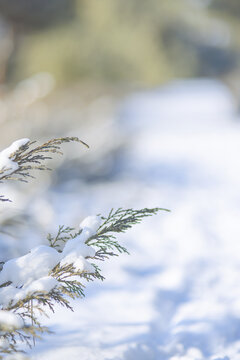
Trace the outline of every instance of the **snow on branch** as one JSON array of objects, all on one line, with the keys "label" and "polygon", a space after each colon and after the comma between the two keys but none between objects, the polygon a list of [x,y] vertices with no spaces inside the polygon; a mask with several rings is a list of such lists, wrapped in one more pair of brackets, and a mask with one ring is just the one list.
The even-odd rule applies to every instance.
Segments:
[{"label": "snow on branch", "polygon": [[[120,253],[128,253],[127,249],[116,240],[116,234],[125,232],[134,225],[139,223],[146,217],[157,214],[161,210],[169,211],[163,208],[143,209],[139,210],[118,208],[114,212],[113,208],[107,216],[89,216],[82,221],[77,229],[67,226],[60,226],[55,236],[47,235],[48,245],[41,245],[34,248],[27,254],[1,263],[0,272],[0,360],[7,354],[19,352],[20,342],[30,346],[34,344],[36,338],[40,337],[42,333],[49,332],[47,328],[42,326],[39,320],[39,315],[47,315],[48,310],[54,312],[55,304],[59,304],[73,311],[70,300],[83,297],[85,287],[89,281],[98,280],[105,280],[98,265],[99,261],[103,261],[112,256],[116,256]],[[45,170],[49,168],[43,163],[55,153],[61,154],[60,144],[67,142],[76,141],[88,146],[76,137],[66,137],[51,140],[37,147],[27,139],[18,140],[0,153],[0,181],[11,179],[26,181],[28,177],[33,177],[30,173],[31,169]],[[0,201],[7,201],[4,197],[0,195]]]},{"label": "snow on branch", "polygon": [[[50,168],[45,165],[45,161],[52,158],[52,154],[58,154],[62,155],[61,144],[74,141],[82,144],[87,147],[90,147],[77,137],[63,137],[61,138],[56,138],[48,141],[42,145],[36,146],[36,141],[31,141],[26,138],[18,140],[12,143],[9,147],[5,149],[0,152],[0,182],[7,180],[17,180],[27,182],[27,178],[34,177],[29,173],[33,170],[50,170]],[[0,194],[0,201],[9,201],[9,199],[4,198],[4,196]]]},{"label": "snow on branch", "polygon": [[126,210],[120,209],[111,212],[107,217],[89,216],[81,222],[79,229],[75,229],[68,227],[60,226],[56,236],[48,235],[49,246],[42,245],[33,249],[26,255],[7,261],[3,266],[0,276],[0,328],[1,326],[1,311],[13,313],[22,320],[22,329],[4,331],[3,339],[9,340],[10,333],[16,342],[16,338],[28,343],[29,331],[32,337],[37,337],[44,330],[38,320],[38,314],[46,314],[46,306],[54,312],[54,303],[58,303],[72,310],[69,300],[84,296],[84,289],[87,282],[97,279],[102,280],[104,279],[96,262],[124,252],[128,253],[126,249],[115,240],[113,233],[124,231],[145,218],[165,209],[156,208],[151,209],[134,210],[130,209]]}]

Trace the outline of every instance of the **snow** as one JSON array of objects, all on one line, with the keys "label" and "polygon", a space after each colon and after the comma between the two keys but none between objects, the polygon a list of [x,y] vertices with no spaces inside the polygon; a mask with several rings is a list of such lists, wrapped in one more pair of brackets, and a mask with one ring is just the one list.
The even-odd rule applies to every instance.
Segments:
[{"label": "snow", "polygon": [[2,308],[7,308],[10,302],[12,301],[14,302],[15,297],[18,296],[18,300],[22,298],[17,295],[22,291],[20,290],[14,286],[13,285],[9,285],[9,286],[4,287],[0,289],[0,305],[4,307]]},{"label": "snow", "polygon": [[0,303],[5,309],[12,300],[13,305],[20,300],[22,300],[35,292],[49,292],[58,284],[57,280],[50,276],[48,276],[49,272],[60,262],[60,254],[54,249],[48,246],[42,245],[33,249],[26,255],[8,261],[3,265],[3,269],[0,273],[0,285],[11,281],[10,285],[0,288]]},{"label": "snow", "polygon": [[19,150],[22,146],[26,145],[30,140],[26,138],[25,138],[14,141],[8,148],[6,148],[0,152],[0,171],[4,171],[4,175],[8,175],[17,170],[18,168],[18,163],[14,161],[14,156],[12,156],[15,152]]},{"label": "snow", "polygon": [[95,268],[82,256],[77,252],[79,251],[72,251],[64,257],[61,261],[60,264],[61,266],[73,264],[74,267],[79,271],[84,271],[86,272],[93,273],[95,272]]},{"label": "snow", "polygon": [[7,311],[1,310],[0,311],[0,327],[3,326],[8,328],[19,329],[23,327],[24,325],[24,324],[21,318],[17,315]]},{"label": "snow", "polygon": [[95,273],[95,268],[84,258],[95,257],[95,250],[90,246],[84,243],[91,235],[95,234],[100,225],[100,219],[96,216],[90,216],[81,223],[82,231],[78,237],[69,240],[65,245],[62,253],[60,253],[52,247],[41,245],[32,249],[29,253],[23,256],[9,260],[4,264],[1,272],[0,273],[0,285],[11,281],[10,285],[0,288],[0,305],[7,307],[11,301],[14,304],[19,301],[36,292],[50,292],[54,287],[58,286],[58,281],[51,276],[48,276],[49,273],[59,262],[61,266],[73,264],[77,270],[91,273]]},{"label": "snow", "polygon": [[[86,284],[86,298],[73,302],[74,314],[58,307],[54,315],[44,322],[56,333],[45,337],[43,342],[39,342],[31,352],[33,360],[47,359],[122,360],[240,360],[240,241],[240,165],[239,161],[240,145],[240,122],[231,95],[223,85],[209,80],[178,81],[163,88],[133,95],[123,104],[116,126],[119,136],[125,139],[128,148],[119,155],[113,178],[87,183],[75,179],[47,194],[46,199],[56,211],[56,223],[63,223],[80,213],[101,213],[105,215],[113,207],[131,207],[135,208],[160,206],[172,209],[170,213],[162,213],[143,222],[118,238],[130,250],[131,256],[122,256],[100,264],[106,281]],[[81,236],[69,248],[69,255],[76,245],[86,241],[87,235]],[[110,134],[108,144],[116,139]],[[83,260],[80,255],[78,259],[81,267]],[[79,187],[82,194],[79,201]]]},{"label": "snow", "polygon": [[30,284],[19,289],[11,285],[8,286],[1,289],[0,290],[0,303],[3,307],[7,307],[10,302],[12,301],[12,305],[13,305],[19,301],[24,299],[28,296],[32,295],[34,293],[44,293],[42,292],[48,293],[55,287],[59,284],[57,280],[50,276],[44,276],[46,277],[39,278],[39,279],[32,282]]},{"label": "snow", "polygon": [[1,151],[0,155],[3,156],[9,157],[17,151],[23,146],[27,144],[30,140],[27,138],[23,138],[18,140],[17,140],[12,143],[9,147]]},{"label": "snow", "polygon": [[87,216],[80,224],[80,229],[84,230],[82,231],[84,232],[88,231],[89,233],[89,237],[95,234],[100,226],[102,221],[100,216]]},{"label": "snow", "polygon": [[185,354],[186,355],[178,356],[174,356],[169,359],[171,360],[204,360],[203,356],[202,355],[201,351],[195,348],[189,348]]},{"label": "snow", "polygon": [[93,272],[95,271],[94,267],[84,258],[94,257],[96,252],[93,247],[86,244],[85,243],[88,239],[96,233],[101,224],[101,218],[98,216],[89,216],[83,220],[80,225],[81,232],[80,235],[73,239],[70,239],[65,245],[62,254],[62,259],[60,263],[61,266],[68,264],[73,264],[77,269],[81,271]]},{"label": "snow", "polygon": [[96,252],[93,247],[86,244],[85,243],[90,237],[96,233],[101,224],[101,218],[98,216],[89,216],[83,220],[80,225],[81,232],[80,235],[73,239],[68,240],[64,247],[62,254],[62,259],[59,265],[63,266],[69,264],[73,264],[78,270],[92,273],[95,272],[95,268],[84,258],[94,257]]},{"label": "snow", "polygon": [[0,341],[0,348],[5,349],[7,349],[9,346],[9,341],[8,343],[7,339],[1,338]]},{"label": "snow", "polygon": [[14,286],[18,287],[23,285],[27,286],[35,280],[37,280],[45,276],[47,276],[50,270],[59,263],[60,259],[60,254],[53,248],[43,245],[41,245],[31,250],[28,254],[8,261],[4,265],[2,270],[0,273],[0,284],[7,283],[5,282],[11,281]]},{"label": "snow", "polygon": [[15,353],[13,354],[8,355],[4,358],[7,360],[29,360],[29,357],[24,355],[25,354],[19,353]]},{"label": "snow", "polygon": [[4,156],[0,154],[0,171],[4,171],[4,175],[8,175],[17,170],[18,168],[18,163],[11,160],[7,157]]},{"label": "snow", "polygon": [[94,257],[95,255],[95,251],[92,247],[87,245],[83,243],[72,242],[72,240],[76,240],[77,239],[73,239],[68,241],[72,243],[70,243],[70,247],[67,247],[67,249],[64,248],[63,253],[62,252],[63,257],[60,263],[61,267],[62,266],[69,264],[73,264],[78,270],[83,271],[94,272],[94,269],[90,264],[85,258],[88,257]]},{"label": "snow", "polygon": [[95,251],[93,248],[93,247],[87,245],[83,242],[82,241],[82,232],[77,238],[71,239],[67,242],[63,250],[62,255],[64,257],[70,253],[73,252],[84,257],[94,257],[95,255]]},{"label": "snow", "polygon": [[51,276],[46,276],[34,281],[29,285],[26,288],[25,286],[25,291],[27,294],[37,292],[44,292],[48,293],[55,287],[59,284],[57,280]]}]

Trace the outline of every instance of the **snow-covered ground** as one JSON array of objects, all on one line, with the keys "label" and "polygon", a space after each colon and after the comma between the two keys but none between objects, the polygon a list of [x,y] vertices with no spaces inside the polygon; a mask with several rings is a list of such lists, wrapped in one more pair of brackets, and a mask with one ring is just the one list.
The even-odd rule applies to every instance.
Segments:
[{"label": "snow-covered ground", "polygon": [[126,147],[118,158],[116,176],[106,181],[96,181],[89,184],[75,181],[61,189],[60,200],[58,191],[53,192],[49,196],[59,215],[59,223],[67,223],[73,213],[106,213],[112,207],[152,207],[159,206],[171,209],[171,213],[162,213],[146,220],[121,237],[132,256],[123,256],[102,264],[106,282],[89,284],[86,290],[86,298],[74,303],[75,313],[58,308],[55,314],[46,322],[55,333],[44,337],[31,352],[33,360],[111,360],[204,360],[240,360],[240,151],[240,126],[230,94],[221,84],[205,80],[177,82],[158,90],[136,94],[126,100],[122,106],[115,124],[119,136],[125,138]]}]

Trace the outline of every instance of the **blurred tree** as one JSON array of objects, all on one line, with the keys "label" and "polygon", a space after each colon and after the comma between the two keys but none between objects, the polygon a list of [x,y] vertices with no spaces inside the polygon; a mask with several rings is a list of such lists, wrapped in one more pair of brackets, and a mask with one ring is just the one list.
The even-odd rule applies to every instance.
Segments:
[{"label": "blurred tree", "polygon": [[147,3],[141,0],[133,0],[129,1],[123,0],[105,0],[100,2],[96,0],[76,0],[76,19],[65,26],[58,27],[41,33],[26,37],[19,58],[22,66],[18,68],[18,74],[28,75],[38,71],[51,71],[60,83],[75,81],[82,79],[97,81],[119,81],[125,83],[157,84],[173,78],[177,75],[176,68],[183,66],[183,72],[186,77],[191,74],[190,67],[183,62],[176,63],[175,59],[171,62],[161,34],[161,30],[169,20],[175,21],[176,17],[183,16],[187,5],[186,0],[173,0],[163,1],[151,0]]},{"label": "blurred tree", "polygon": [[4,34],[0,31],[1,42],[0,51],[1,49],[0,62],[1,67],[0,76],[0,83],[4,82],[8,72],[11,72],[17,52],[21,36],[26,32],[42,29],[51,26],[67,21],[74,16],[74,8],[75,0],[10,0],[12,1],[4,0],[0,0],[0,13],[1,17],[0,22],[0,29],[4,28]]},{"label": "blurred tree", "polygon": [[222,12],[225,15],[236,17],[238,18],[240,14],[240,1],[238,0],[212,0],[209,5],[211,7],[209,8],[215,9]]},{"label": "blurred tree", "polygon": [[238,103],[238,107],[240,108],[240,45],[240,40],[239,36],[240,26],[239,22],[240,10],[240,0],[211,0],[208,5],[209,12],[214,16],[221,19],[221,21],[225,23],[228,29],[229,33],[229,37],[228,56],[233,55],[231,59],[234,63],[223,76],[223,80],[225,81],[232,91],[236,98]]},{"label": "blurred tree", "polygon": [[[145,85],[159,84],[175,77],[208,76],[221,76],[235,68],[238,61],[238,50],[229,40],[230,36],[227,22],[216,15],[220,13],[213,9],[215,1],[205,6],[201,5],[201,0],[150,0],[146,1],[142,0],[77,0],[73,1],[61,0],[44,1],[36,0],[0,0],[0,8],[4,4],[2,11],[9,20],[25,29],[41,29],[41,31],[26,31],[18,50],[12,58],[14,62],[12,75],[14,80],[23,78],[39,71],[48,71],[52,73],[60,84],[84,80],[96,82],[109,82],[134,83]],[[219,0],[221,4],[239,3],[236,1]],[[12,4],[22,3],[21,11]],[[69,3],[64,12],[65,2]],[[63,19],[71,19],[68,23]],[[48,15],[44,16],[44,10]],[[31,19],[31,10],[33,15]]]},{"label": "blurred tree", "polygon": [[0,0],[0,11],[1,15],[5,18],[12,24],[19,29],[29,29],[27,30],[37,29],[51,25],[68,20],[73,17],[74,13],[74,6],[75,0],[10,0]]}]

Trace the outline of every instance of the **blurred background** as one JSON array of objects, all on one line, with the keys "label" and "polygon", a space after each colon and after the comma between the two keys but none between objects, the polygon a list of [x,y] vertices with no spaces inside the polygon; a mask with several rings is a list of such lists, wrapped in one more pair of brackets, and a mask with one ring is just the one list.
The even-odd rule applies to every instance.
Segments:
[{"label": "blurred background", "polygon": [[92,284],[87,287],[85,299],[75,304],[76,312],[72,315],[59,309],[48,323],[56,333],[37,345],[32,354],[34,359],[70,359],[95,360],[153,360],[157,359],[186,360],[237,360],[240,356],[240,222],[240,168],[239,164],[240,144],[239,110],[240,106],[240,2],[236,0],[13,0],[0,0],[0,137],[2,149],[18,138],[26,137],[41,142],[57,136],[77,136],[90,145],[89,151],[77,144],[64,145],[64,156],[51,162],[52,172],[39,174],[27,184],[9,183],[1,184],[1,193],[11,198],[13,203],[1,203],[0,220],[0,262],[22,254],[40,243],[44,243],[48,232],[55,232],[59,224],[77,226],[84,216],[100,213],[104,215],[113,207],[166,207],[173,211],[147,220],[120,239],[130,251],[131,256],[112,260],[102,266],[107,281],[103,284]]}]

